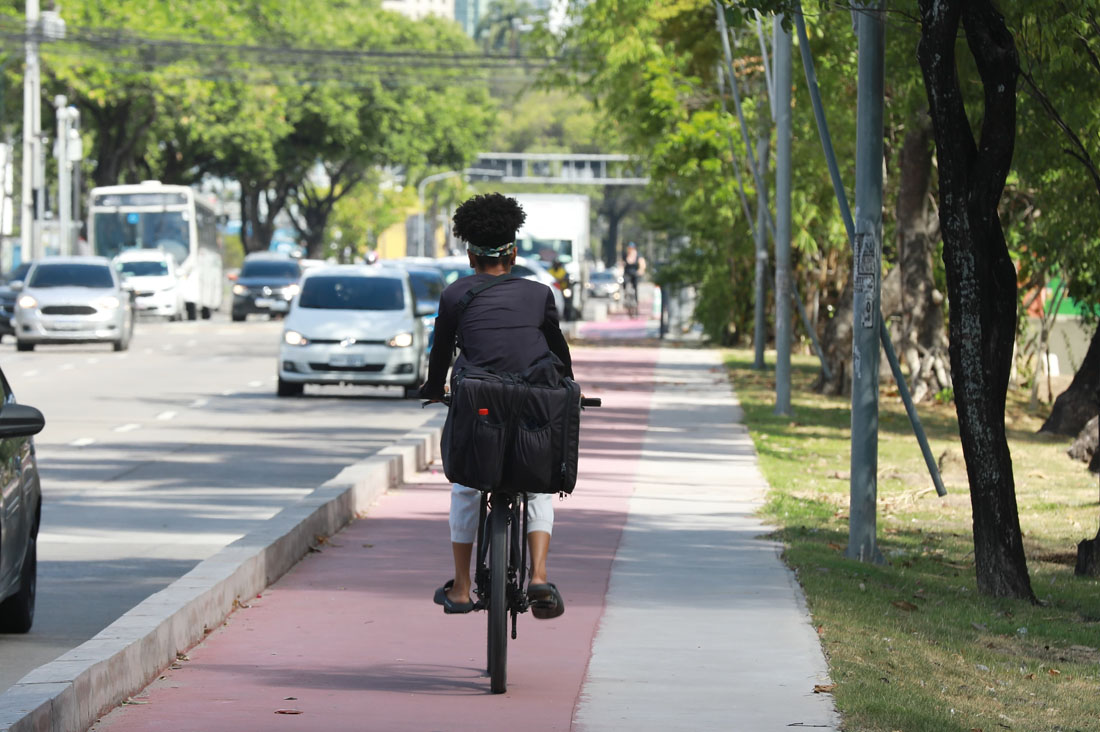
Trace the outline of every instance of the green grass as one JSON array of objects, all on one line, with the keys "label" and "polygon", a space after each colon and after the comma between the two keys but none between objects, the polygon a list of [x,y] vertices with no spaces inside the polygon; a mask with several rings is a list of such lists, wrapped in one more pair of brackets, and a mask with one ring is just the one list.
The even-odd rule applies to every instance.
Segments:
[{"label": "green grass", "polygon": [[770,489],[763,512],[787,547],[785,557],[800,579],[835,682],[835,698],[847,731],[922,732],[1018,730],[1029,732],[1100,731],[1100,582],[1072,575],[1076,542],[1095,536],[1100,515],[1097,477],[1064,455],[1069,440],[1035,435],[1044,415],[1027,413],[1027,394],[1010,394],[1007,418],[1019,509],[1033,588],[1041,604],[978,596],[974,573],[970,506],[953,405],[920,405],[920,415],[937,458],[946,451],[957,454],[959,469],[945,472],[949,496],[937,498],[893,383],[884,383],[880,401],[878,539],[888,564],[879,566],[846,560],[850,443],[850,401],[813,393],[816,360],[795,357],[792,381],[793,419],[774,416],[774,373],[751,371],[752,353],[731,350],[726,359]]}]

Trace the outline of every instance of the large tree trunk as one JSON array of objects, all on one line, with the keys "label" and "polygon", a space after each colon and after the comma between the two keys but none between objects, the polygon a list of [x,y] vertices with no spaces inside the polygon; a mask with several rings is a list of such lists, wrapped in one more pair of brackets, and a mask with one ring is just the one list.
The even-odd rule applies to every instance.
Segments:
[{"label": "large tree trunk", "polygon": [[1097,328],[1091,340],[1089,348],[1082,363],[1069,387],[1056,399],[1051,413],[1039,431],[1072,436],[1078,434],[1090,419],[1100,413],[1100,328]]},{"label": "large tree trunk", "polygon": [[[1011,457],[1006,438],[1004,416],[1016,325],[1016,274],[998,218],[998,205],[1012,158],[1015,137],[1017,60],[1014,42],[1001,16],[988,0],[920,0],[921,32],[918,53],[933,122],[939,168],[940,218],[950,306],[950,356],[960,436],[970,484],[978,591],[986,595],[1034,600],[1026,565],[1015,494]],[[960,21],[981,78],[984,95],[984,107],[979,144],[974,141],[958,79],[955,50]]]},{"label": "large tree trunk", "polygon": [[899,325],[893,329],[896,350],[909,372],[909,387],[916,403],[950,385],[948,344],[943,306],[944,296],[935,287],[932,259],[939,233],[934,212],[929,204],[932,173],[932,125],[926,112],[921,111],[910,121],[898,159],[899,187],[896,206],[898,261],[882,282],[882,308],[885,319],[900,319]]},{"label": "large tree trunk", "polygon": [[822,369],[814,388],[826,395],[838,396],[851,394],[852,369],[853,286],[849,276],[831,317],[826,321],[822,338],[822,347],[830,372],[830,378],[826,377]]}]

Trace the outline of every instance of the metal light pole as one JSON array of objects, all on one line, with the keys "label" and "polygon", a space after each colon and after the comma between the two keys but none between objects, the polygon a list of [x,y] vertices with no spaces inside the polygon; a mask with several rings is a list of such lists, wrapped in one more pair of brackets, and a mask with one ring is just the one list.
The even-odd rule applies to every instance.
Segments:
[{"label": "metal light pole", "polygon": [[39,0],[25,0],[27,40],[25,46],[24,101],[23,110],[23,145],[21,191],[21,240],[22,258],[26,261],[38,256],[38,235],[34,206],[36,143],[39,127],[35,126],[36,108],[40,103],[38,49],[39,17]]},{"label": "metal light pole", "polygon": [[775,300],[776,304],[775,327],[776,351],[776,400],[774,413],[778,415],[792,414],[790,393],[791,309],[790,268],[791,202],[791,35],[783,29],[782,16],[777,15],[774,24],[774,60],[777,137],[776,160]]},{"label": "metal light pole", "polygon": [[[754,284],[755,293],[754,316],[754,368],[760,370],[765,369],[766,321],[766,281],[768,258],[766,228],[769,216],[768,195],[766,187],[757,186],[758,203],[757,214],[757,223],[755,229],[755,261]],[[767,172],[767,162],[770,144],[770,135],[762,134],[758,143],[757,159],[760,170],[756,180],[764,180]]]},{"label": "metal light pole", "polygon": [[60,255],[68,255],[72,253],[71,240],[72,200],[71,169],[68,152],[69,130],[69,117],[67,107],[67,98],[63,95],[57,95],[54,100],[57,125],[57,138],[55,152],[58,168],[58,192],[59,238],[58,247]]},{"label": "metal light pole", "polygon": [[881,563],[883,559],[876,542],[878,396],[880,306],[880,277],[882,222],[883,103],[884,97],[884,4],[880,0],[855,11],[858,41],[857,126],[857,148],[855,202],[853,342],[849,543],[846,552],[847,558]]},{"label": "metal light pole", "polygon": [[417,251],[420,256],[427,256],[425,217],[424,211],[425,207],[425,189],[428,184],[440,180],[461,175],[503,176],[504,172],[490,169],[467,168],[469,169],[446,171],[426,176],[419,182],[417,187],[419,204],[418,223],[418,244]]}]

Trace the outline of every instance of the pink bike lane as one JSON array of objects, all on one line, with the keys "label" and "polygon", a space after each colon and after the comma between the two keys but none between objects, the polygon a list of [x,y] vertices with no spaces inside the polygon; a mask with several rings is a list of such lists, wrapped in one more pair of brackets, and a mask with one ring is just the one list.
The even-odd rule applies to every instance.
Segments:
[{"label": "pink bike lane", "polygon": [[509,643],[507,694],[490,695],[485,674],[486,614],[447,616],[432,601],[433,590],[451,575],[447,517],[450,487],[440,472],[423,475],[420,484],[405,486],[382,497],[366,516],[332,537],[258,597],[250,600],[148,688],[92,726],[99,732],[142,730],[206,732],[268,730],[483,730],[504,729],[569,730],[584,678],[641,453],[650,406],[657,349],[594,348],[574,350],[575,370],[587,396],[602,396],[605,406],[583,414],[580,477],[574,495],[554,505],[557,513],[548,574],[563,592],[568,611],[558,619],[540,622],[527,613],[519,617],[518,639]]}]

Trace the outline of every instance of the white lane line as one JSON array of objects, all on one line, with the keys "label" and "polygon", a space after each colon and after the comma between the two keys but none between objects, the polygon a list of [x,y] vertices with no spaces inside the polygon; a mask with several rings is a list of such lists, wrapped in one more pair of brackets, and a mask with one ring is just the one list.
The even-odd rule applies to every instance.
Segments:
[{"label": "white lane line", "polygon": [[69,443],[70,446],[77,447],[83,447],[88,446],[95,443],[97,441],[93,438],[80,438]]},{"label": "white lane line", "polygon": [[173,419],[177,416],[177,412],[173,411],[166,411],[157,415],[156,419],[161,421],[165,421]]},{"label": "white lane line", "polygon": [[252,388],[257,388],[263,386],[263,382],[259,380],[255,380],[248,382],[248,386]]},{"label": "white lane line", "polygon": [[189,406],[189,408],[198,409],[206,406],[209,402],[209,400],[204,398],[200,398],[193,401]]},{"label": "white lane line", "polygon": [[198,345],[198,340],[196,339],[191,339],[187,341],[186,341],[184,345],[189,348]]},{"label": "white lane line", "polygon": [[61,366],[59,370],[63,371],[72,370],[76,367],[75,366],[74,364],[68,363],[70,364],[65,364]]},{"label": "white lane line", "polygon": [[222,392],[221,391],[221,396],[230,396],[234,394],[235,392],[231,390],[226,390]]},{"label": "white lane line", "polygon": [[146,348],[142,350],[144,354],[151,354],[154,352],[152,348]]},{"label": "white lane line", "polygon": [[32,369],[24,372],[23,375],[25,377],[32,377],[38,375],[40,372],[36,369]]},{"label": "white lane line", "polygon": [[173,344],[165,344],[162,346],[162,350],[167,351],[173,350],[174,346]]},{"label": "white lane line", "polygon": [[86,362],[87,363],[91,365],[97,364],[100,360],[101,359],[93,357],[87,359]]},{"label": "white lane line", "polygon": [[119,433],[124,433],[129,432],[140,429],[142,425],[138,423],[128,423],[115,428],[114,427],[114,432]]}]

